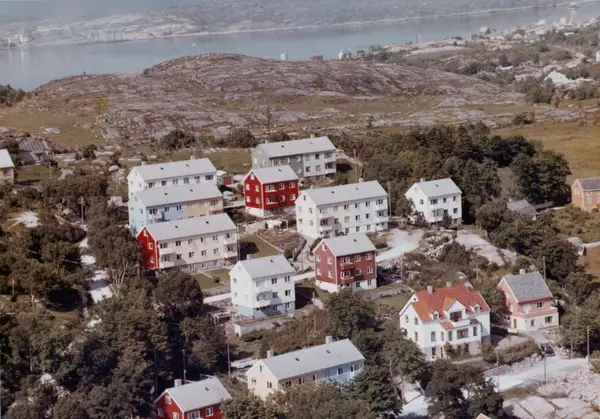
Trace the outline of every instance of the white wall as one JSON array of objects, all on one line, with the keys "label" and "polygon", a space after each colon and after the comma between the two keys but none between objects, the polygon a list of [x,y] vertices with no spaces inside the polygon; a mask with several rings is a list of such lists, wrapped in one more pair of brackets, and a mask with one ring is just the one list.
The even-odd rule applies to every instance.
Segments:
[{"label": "white wall", "polygon": [[[170,240],[158,242],[160,263],[160,268],[179,267],[183,267],[188,265],[197,264],[196,270],[200,270],[204,268],[201,264],[211,261],[237,257],[237,244],[238,236],[236,230],[230,230],[207,235],[203,235],[187,238]],[[161,253],[169,257],[169,261],[165,261]],[[177,255],[181,255],[181,259],[177,259]]]},{"label": "white wall", "polygon": [[[462,213],[461,194],[451,194],[434,198],[429,198],[424,194],[422,190],[415,185],[414,185],[406,192],[405,196],[412,201],[414,210],[423,214],[427,223],[433,223],[443,221],[444,210],[447,210],[449,216],[454,220],[462,220]],[[436,199],[438,203],[434,203]],[[434,210],[437,215],[434,215]]]},{"label": "white wall", "polygon": [[[296,202],[296,211],[297,229],[299,233],[311,238],[316,238],[335,235],[336,230],[345,234],[365,233],[386,230],[389,218],[387,196],[354,201],[341,201],[332,205],[318,206],[302,191]],[[326,221],[327,225],[320,225]]]},{"label": "white wall", "polygon": [[[215,172],[187,176],[167,177],[149,182],[144,181],[135,168],[133,168],[128,176],[128,190],[130,198],[133,196],[133,193],[143,190],[174,186],[181,186],[186,184],[211,183],[217,184],[216,170]],[[162,184],[164,180],[165,185]]]},{"label": "white wall", "polygon": [[[265,272],[266,276],[256,278],[252,278],[239,262],[230,270],[231,301],[233,306],[240,306],[248,309],[247,312],[264,306],[257,301],[257,296],[261,295],[261,300],[268,300],[270,305],[276,305],[290,303],[295,303],[295,289],[294,282],[291,277],[295,274],[295,271],[291,271],[283,275],[269,275]],[[277,292],[277,298],[273,297],[273,292]],[[290,291],[289,295],[285,295],[285,291]],[[295,307],[295,304],[291,304],[291,308]],[[273,280],[277,281],[273,284]]]}]

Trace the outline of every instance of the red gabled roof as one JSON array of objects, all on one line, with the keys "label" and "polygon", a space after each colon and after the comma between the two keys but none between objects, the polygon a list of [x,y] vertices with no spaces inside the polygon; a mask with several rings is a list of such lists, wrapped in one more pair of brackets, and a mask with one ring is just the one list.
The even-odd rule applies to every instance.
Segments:
[{"label": "red gabled roof", "polygon": [[137,234],[136,237],[136,241],[144,231],[145,229],[147,232],[148,236],[153,238],[154,239],[151,234],[149,230],[146,226],[143,226]]},{"label": "red gabled roof", "polygon": [[457,300],[466,307],[467,314],[473,314],[472,307],[477,304],[480,308],[480,312],[489,312],[489,307],[479,292],[470,288],[463,284],[450,287],[446,287],[434,289],[431,295],[427,290],[420,291],[415,294],[419,301],[411,303],[417,314],[422,321],[427,322],[434,320],[430,314],[437,312],[441,321],[447,319],[443,311],[447,309]]}]

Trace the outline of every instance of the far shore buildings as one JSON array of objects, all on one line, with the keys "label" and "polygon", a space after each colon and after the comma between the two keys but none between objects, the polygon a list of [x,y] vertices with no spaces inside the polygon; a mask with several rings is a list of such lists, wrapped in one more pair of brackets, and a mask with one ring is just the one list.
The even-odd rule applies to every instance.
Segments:
[{"label": "far shore buildings", "polygon": [[544,279],[540,273],[536,271],[527,273],[525,270],[521,270],[518,275],[505,275],[500,282],[498,288],[505,294],[505,320],[508,327],[519,331],[530,332],[545,328],[559,326],[559,321],[558,308],[553,305],[553,296]]},{"label": "far shore buildings", "polygon": [[198,184],[206,182],[217,183],[216,174],[217,170],[208,158],[196,159],[192,157],[188,160],[151,164],[142,163],[142,165],[134,167],[130,172],[128,176],[128,193],[130,200],[134,193],[148,189],[161,188],[174,186]]},{"label": "far shore buildings", "polygon": [[221,411],[221,404],[231,399],[230,394],[216,377],[209,377],[200,381],[183,383],[181,379],[175,380],[175,386],[166,390],[158,397],[154,403],[156,418],[161,419],[221,419],[224,417]]},{"label": "far shore buildings", "polygon": [[299,178],[290,165],[272,167],[251,169],[244,179],[244,199],[246,211],[254,216],[263,217],[284,213],[294,213],[295,209],[295,202],[299,193]]},{"label": "far shore buildings", "polygon": [[423,179],[413,185],[405,194],[406,198],[411,201],[414,211],[422,213],[425,220],[428,224],[434,224],[443,221],[445,215],[449,216],[452,220],[452,224],[461,224],[462,220],[462,207],[461,202],[462,192],[450,177],[445,179],[433,180],[428,181]]},{"label": "far shore buildings", "polygon": [[387,229],[389,220],[388,205],[388,194],[377,181],[366,182],[360,181],[356,183],[323,188],[312,188],[301,191],[296,203],[296,211],[297,231],[301,234],[314,239],[321,237],[331,237],[342,234],[347,235],[380,231]]},{"label": "far shore buildings", "polygon": [[230,270],[231,303],[233,310],[239,315],[248,319],[259,319],[267,317],[295,313],[295,286],[292,276],[296,273],[294,269],[283,255],[278,255],[240,261]]},{"label": "far shore buildings", "polygon": [[252,152],[252,165],[253,169],[289,165],[299,178],[306,179],[323,180],[325,177],[336,174],[336,162],[337,154],[336,149],[328,137],[316,137],[306,139],[267,143],[258,145]]},{"label": "far shore buildings", "polygon": [[315,382],[322,382],[328,384],[345,384],[350,382],[363,370],[365,358],[349,339],[334,341],[329,335],[324,344],[278,355],[274,355],[272,350],[267,352],[267,357],[259,360],[246,372],[246,376],[249,390],[259,397],[265,399],[270,395],[278,391],[283,391],[294,386]]},{"label": "far shore buildings", "polygon": [[223,212],[223,196],[216,184],[212,183],[201,183],[150,189],[136,192],[129,201],[129,225],[133,235],[139,232],[145,225],[215,214]]},{"label": "far shore buildings", "polygon": [[588,178],[576,179],[571,188],[571,196],[573,205],[583,210],[590,211],[595,208],[600,208],[600,177],[595,177],[593,178]]},{"label": "far shore buildings", "polygon": [[11,157],[7,149],[0,149],[0,185],[7,184],[13,184],[15,175],[15,167]]},{"label": "far shore buildings", "polygon": [[314,250],[314,261],[315,281],[317,286],[329,292],[337,292],[348,287],[354,291],[377,288],[376,248],[365,233],[323,239]]},{"label": "far shore buildings", "polygon": [[466,344],[470,354],[478,354],[482,343],[488,343],[491,338],[490,311],[489,307],[479,292],[473,289],[470,284],[453,285],[448,283],[446,287],[434,289],[430,286],[425,290],[415,293],[400,311],[400,328],[404,330],[408,338],[414,341],[429,360],[447,357],[444,347],[447,343],[455,348]]},{"label": "far shore buildings", "polygon": [[208,215],[200,218],[191,218],[147,225],[142,228],[137,237],[142,257],[142,266],[147,270],[159,270],[173,268],[191,272],[197,272],[231,265],[236,263],[238,256],[238,235],[236,226],[227,214]]}]

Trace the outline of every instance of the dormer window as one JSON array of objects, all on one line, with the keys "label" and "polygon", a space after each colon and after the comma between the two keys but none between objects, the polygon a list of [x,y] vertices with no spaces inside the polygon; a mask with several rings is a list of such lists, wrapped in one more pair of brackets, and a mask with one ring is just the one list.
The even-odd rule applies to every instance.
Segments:
[{"label": "dormer window", "polygon": [[480,306],[478,304],[474,304],[472,308],[473,308],[473,312],[477,313],[480,312]]},{"label": "dormer window", "polygon": [[450,313],[450,318],[452,322],[457,322],[461,320],[462,316],[462,312],[461,311],[458,311]]},{"label": "dormer window", "polygon": [[439,320],[439,314],[436,312],[435,311],[432,315],[433,320],[435,321]]}]

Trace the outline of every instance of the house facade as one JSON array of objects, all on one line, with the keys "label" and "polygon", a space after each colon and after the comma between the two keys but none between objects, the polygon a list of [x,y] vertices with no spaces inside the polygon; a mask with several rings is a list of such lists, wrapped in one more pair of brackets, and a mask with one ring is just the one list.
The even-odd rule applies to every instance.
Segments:
[{"label": "house facade", "polygon": [[252,154],[252,168],[260,168],[289,165],[299,178],[313,179],[320,180],[336,173],[336,161],[337,155],[335,146],[331,142],[328,137],[317,137],[304,139],[262,144],[253,149]]},{"label": "house facade", "polygon": [[425,290],[415,293],[400,311],[400,327],[406,334],[408,338],[414,341],[429,360],[446,357],[445,346],[448,342],[453,348],[466,345],[470,354],[478,354],[482,343],[489,343],[491,336],[490,313],[489,307],[481,295],[469,285],[462,284],[453,286],[449,283],[446,287],[434,289],[430,286]]},{"label": "house facade", "polygon": [[216,377],[210,377],[200,381],[194,382],[190,382],[183,384],[181,380],[175,380],[175,386],[164,391],[154,402],[154,410],[157,418],[170,419],[220,419],[224,417],[221,411],[221,404],[226,401],[231,399],[231,396],[221,383]]},{"label": "house facade", "polygon": [[338,383],[343,384],[349,383],[363,370],[365,358],[349,339],[334,341],[329,335],[324,344],[274,356],[273,351],[268,351],[267,357],[256,362],[246,373],[249,390],[264,400],[270,395],[278,391],[284,391],[288,388],[310,382],[320,382],[330,384]]},{"label": "house facade", "polygon": [[297,232],[313,239],[321,237],[331,237],[342,234],[347,235],[380,231],[387,229],[389,217],[388,208],[388,194],[377,181],[362,182],[325,188],[312,188],[301,191],[296,203]]},{"label": "house facade", "polygon": [[15,176],[15,167],[11,157],[7,149],[0,149],[0,185],[7,184],[13,184]]},{"label": "house facade", "polygon": [[346,287],[356,291],[377,288],[376,248],[365,233],[357,233],[349,237],[341,236],[323,239],[314,249],[314,261],[315,281],[317,286],[329,292],[338,292]]},{"label": "house facade", "polygon": [[158,270],[174,268],[192,272],[197,272],[226,266],[236,263],[238,256],[238,235],[236,226],[226,213],[197,218],[192,218],[145,225],[137,235],[137,240],[140,246],[142,265],[146,270]]},{"label": "house facade", "polygon": [[267,317],[295,313],[295,287],[292,277],[296,272],[285,257],[281,254],[279,255],[239,261],[230,271],[231,302],[233,310],[241,317],[251,319],[259,319]]},{"label": "house facade", "polygon": [[145,225],[215,214],[223,212],[223,197],[216,184],[211,183],[186,185],[149,189],[136,192],[130,197],[128,205],[129,213],[129,224],[132,234],[137,234]]},{"label": "house facade", "polygon": [[295,202],[298,196],[299,190],[299,179],[295,172],[289,165],[255,169],[253,169],[247,174],[244,180],[244,198],[246,211],[254,216],[263,217],[281,213],[293,213],[295,210]]},{"label": "house facade", "polygon": [[573,205],[583,210],[590,211],[595,208],[600,208],[600,177],[596,177],[594,178],[587,178],[575,180],[571,187],[571,196]]},{"label": "house facade", "polygon": [[196,159],[192,156],[189,160],[152,164],[143,164],[132,169],[127,177],[128,181],[128,193],[131,200],[134,193],[147,189],[161,188],[174,186],[198,184],[206,182],[217,184],[216,169],[209,159],[205,158],[200,159]]},{"label": "house facade", "polygon": [[499,283],[498,288],[504,293],[505,299],[505,306],[504,308],[506,325],[510,328],[526,332],[534,331],[545,328],[559,326],[559,320],[558,309],[553,304],[553,297],[544,279],[539,272],[527,272],[523,269],[516,275],[505,275]]},{"label": "house facade", "polygon": [[447,215],[451,218],[453,224],[461,224],[462,220],[462,206],[461,202],[462,192],[450,178],[427,181],[423,179],[412,185],[410,189],[405,193],[405,197],[412,203],[413,210],[422,214],[427,223],[432,224],[443,221],[444,216]]}]

